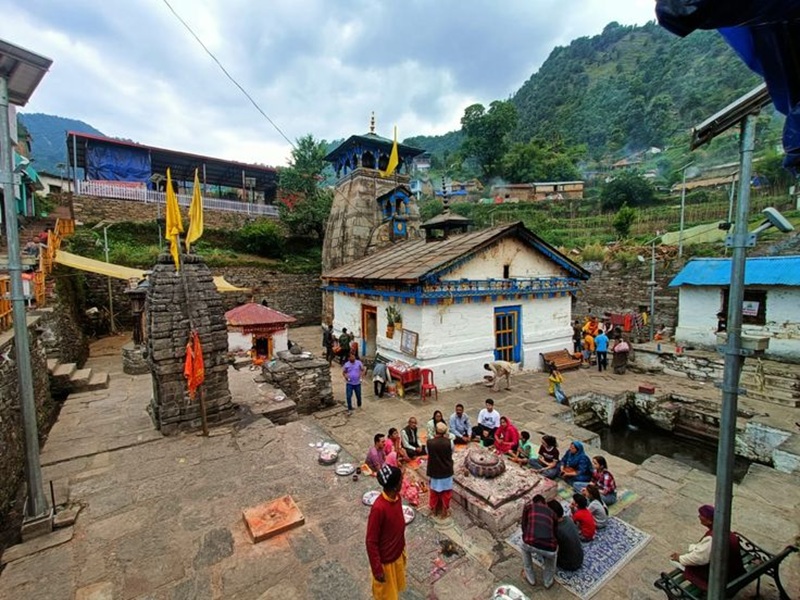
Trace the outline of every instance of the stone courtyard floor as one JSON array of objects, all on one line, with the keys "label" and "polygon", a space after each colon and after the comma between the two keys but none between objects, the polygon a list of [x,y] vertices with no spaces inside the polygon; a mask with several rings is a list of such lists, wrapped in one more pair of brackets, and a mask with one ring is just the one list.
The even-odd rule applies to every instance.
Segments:
[{"label": "stone courtyard floor", "polygon": [[[546,377],[540,373],[521,374],[512,379],[512,391],[492,393],[481,385],[440,393],[438,401],[421,402],[418,396],[376,399],[365,384],[363,408],[348,418],[340,406],[281,427],[244,412],[239,424],[213,429],[208,439],[191,433],[164,439],[155,431],[145,410],[151,394],[150,377],[123,374],[119,349],[127,339],[120,337],[95,346],[88,365],[111,373],[111,389],[69,396],[41,454],[44,482],[53,481],[58,501],[82,507],[74,525],[48,536],[54,545],[43,550],[24,545],[9,549],[2,561],[12,558],[0,575],[0,599],[105,600],[275,599],[292,598],[357,600],[370,598],[370,576],[363,543],[368,509],[359,502],[364,491],[376,488],[373,478],[338,478],[329,467],[318,466],[311,444],[330,439],[344,447],[340,460],[361,463],[374,433],[402,427],[411,414],[426,422],[438,407],[448,416],[459,401],[473,418],[490,394],[501,414],[507,415],[522,429],[555,434],[563,445],[573,438],[596,443],[596,434],[573,425],[570,412],[546,396]],[[620,485],[640,496],[618,516],[653,536],[649,544],[595,595],[598,600],[664,598],[651,584],[668,567],[668,555],[699,539],[702,532],[695,517],[698,504],[713,503],[715,477],[656,455],[639,466],[609,455],[610,468]],[[574,599],[563,586],[531,588],[520,579],[521,558],[510,546],[494,538],[456,507],[452,520],[440,524],[420,510],[405,532],[409,553],[409,587],[403,599],[484,600],[499,583],[515,584],[532,598]],[[797,541],[800,530],[800,478],[755,464],[735,490],[733,527],[772,552]],[[290,493],[305,516],[305,525],[255,545],[247,537],[241,510]],[[622,377],[582,371],[565,373],[565,387],[573,394],[594,389],[634,389],[641,381],[691,392],[718,401],[718,391],[712,386],[630,373]],[[255,394],[254,371],[229,369],[230,386],[235,401]],[[800,589],[800,559],[796,554],[782,564],[784,586],[795,596]],[[465,551],[436,570],[440,541],[449,536]],[[316,352],[319,341],[318,327],[293,330],[290,337]],[[335,400],[343,403],[343,386],[337,370],[333,373]],[[771,580],[763,580],[763,598],[778,598]],[[770,404],[771,417],[798,420],[798,413],[776,413]],[[754,597],[753,585],[738,597]]]}]

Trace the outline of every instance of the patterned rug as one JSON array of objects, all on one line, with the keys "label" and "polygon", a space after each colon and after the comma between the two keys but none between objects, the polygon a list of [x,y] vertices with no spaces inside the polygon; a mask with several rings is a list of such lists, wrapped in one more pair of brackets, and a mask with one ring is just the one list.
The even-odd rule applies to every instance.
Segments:
[{"label": "patterned rug", "polygon": [[[639,499],[638,494],[626,489],[618,492],[618,499],[616,503],[608,507],[610,516],[616,516]],[[562,502],[566,502],[568,504],[571,502],[574,491],[571,487],[567,488],[563,488],[558,490],[558,497]]]},{"label": "patterned rug", "polygon": [[[626,564],[649,542],[652,536],[613,516],[605,529],[598,530],[594,541],[584,544],[584,560],[583,567],[576,571],[556,570],[556,580],[569,591],[582,600],[587,600],[595,594]],[[513,535],[505,541],[521,552],[521,530],[517,529]],[[534,555],[534,562],[541,566],[541,561]]]}]

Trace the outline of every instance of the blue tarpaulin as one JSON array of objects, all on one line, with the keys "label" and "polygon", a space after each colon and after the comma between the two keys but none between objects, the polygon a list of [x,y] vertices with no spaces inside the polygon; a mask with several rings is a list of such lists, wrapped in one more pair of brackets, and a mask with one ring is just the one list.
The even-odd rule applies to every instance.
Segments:
[{"label": "blue tarpaulin", "polygon": [[86,150],[86,164],[88,179],[95,180],[139,182],[148,183],[151,176],[151,162],[149,152],[145,149],[122,146],[115,146],[94,141],[88,139]]},{"label": "blue tarpaulin", "polygon": [[717,29],[726,41],[750,68],[764,78],[772,100],[777,110],[786,116],[783,137],[783,144],[786,155],[783,165],[795,171],[800,170],[800,0],[657,0],[656,11],[659,24],[682,38],[697,29]]}]

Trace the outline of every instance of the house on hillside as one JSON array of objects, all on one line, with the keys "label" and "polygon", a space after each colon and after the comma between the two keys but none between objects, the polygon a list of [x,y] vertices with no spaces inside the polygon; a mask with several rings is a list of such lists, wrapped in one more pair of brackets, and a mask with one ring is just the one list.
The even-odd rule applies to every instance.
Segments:
[{"label": "house on hillside", "polygon": [[[769,347],[765,355],[776,360],[800,362],[800,266],[800,256],[748,258],[746,262],[744,299],[742,307],[742,335],[769,338]],[[731,260],[722,258],[691,259],[672,281],[670,287],[679,287],[679,310],[675,338],[680,345],[713,348],[717,347],[718,313],[728,314],[728,297],[731,274]]]},{"label": "house on hillside", "polygon": [[532,202],[552,199],[559,200],[583,198],[584,181],[562,181],[560,182],[539,182],[520,184],[510,184],[496,185],[491,188],[492,197],[503,202],[515,201]]},{"label": "house on hillside", "polygon": [[[508,360],[527,370],[543,369],[539,353],[572,348],[571,312],[572,296],[590,274],[518,222],[466,233],[466,219],[447,212],[422,225],[427,238],[400,242],[355,261],[323,273],[323,289],[333,296],[334,328],[340,331],[343,326],[354,332],[361,345],[362,354],[370,357],[376,354],[433,369],[438,387],[451,388],[481,381],[484,373],[481,365],[496,359]],[[403,330],[392,332],[388,329],[387,309],[400,314]]]}]

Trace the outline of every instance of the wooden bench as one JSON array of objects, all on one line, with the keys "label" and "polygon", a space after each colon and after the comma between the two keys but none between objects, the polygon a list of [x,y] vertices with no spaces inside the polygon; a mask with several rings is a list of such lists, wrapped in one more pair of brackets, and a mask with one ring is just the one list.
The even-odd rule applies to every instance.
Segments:
[{"label": "wooden bench", "polygon": [[[779,592],[781,600],[791,600],[780,582],[779,568],[782,561],[793,552],[797,552],[798,548],[794,546],[787,546],[782,552],[774,555],[762,549],[741,534],[735,533],[739,540],[743,564],[746,572],[739,577],[729,582],[726,587],[726,597],[732,597],[752,582],[757,580],[756,597],[760,595],[760,577],[767,574],[772,577]],[[708,594],[686,580],[683,571],[678,568],[668,573],[662,573],[659,579],[654,582],[655,587],[664,591],[669,599],[674,600],[684,599],[705,600]]]},{"label": "wooden bench", "polygon": [[564,350],[554,351],[540,354],[544,362],[544,366],[546,370],[549,369],[550,364],[554,365],[559,371],[564,371],[572,369],[576,369],[580,367],[582,363],[581,358],[575,358],[572,353],[565,349]]}]

